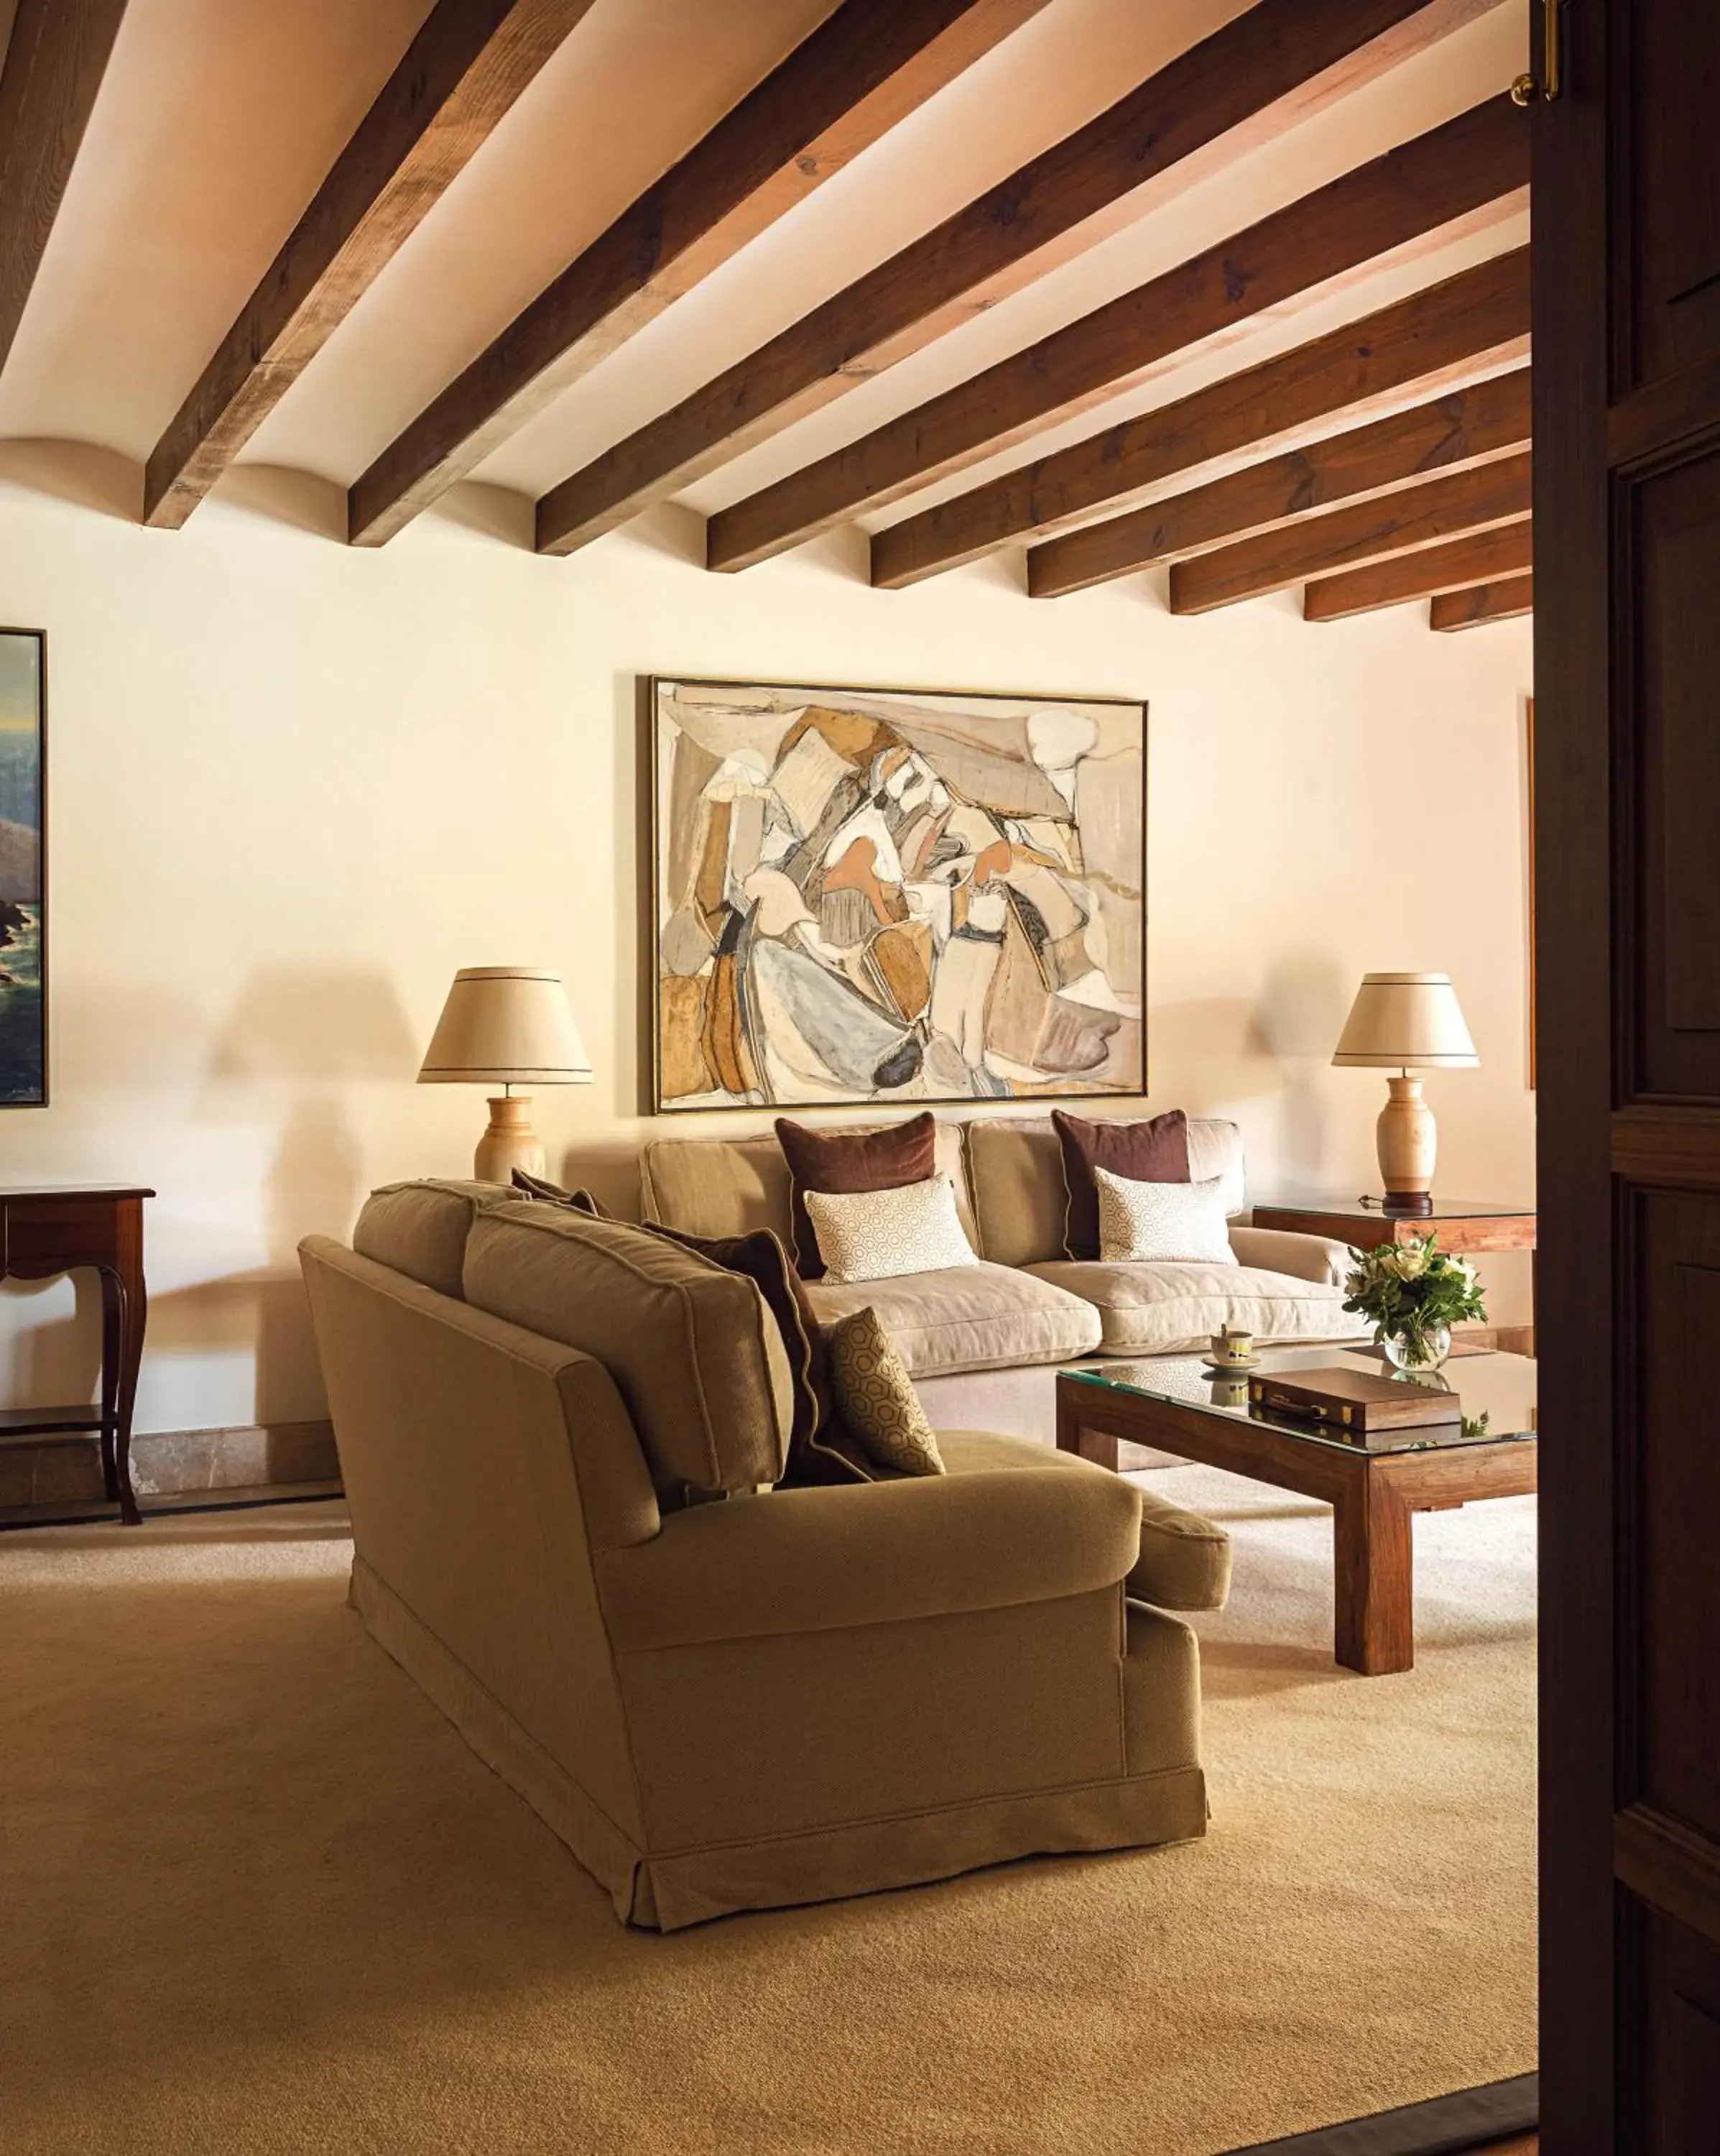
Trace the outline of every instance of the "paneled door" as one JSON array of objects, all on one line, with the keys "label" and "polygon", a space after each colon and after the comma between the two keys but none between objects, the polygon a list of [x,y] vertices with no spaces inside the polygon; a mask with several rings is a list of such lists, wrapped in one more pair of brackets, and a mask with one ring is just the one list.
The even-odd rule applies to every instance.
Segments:
[{"label": "paneled door", "polygon": [[1548,2155],[1720,2156],[1720,0],[1532,0],[1538,24],[1533,182],[1540,1281],[1543,1529],[1543,2146]]}]

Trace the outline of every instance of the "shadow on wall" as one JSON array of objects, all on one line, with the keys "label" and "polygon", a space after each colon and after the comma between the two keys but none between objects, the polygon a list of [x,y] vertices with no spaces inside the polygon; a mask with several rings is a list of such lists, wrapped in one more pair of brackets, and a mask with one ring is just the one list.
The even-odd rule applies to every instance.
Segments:
[{"label": "shadow on wall", "polygon": [[1326,957],[1308,954],[1287,957],[1272,965],[1254,1010],[1261,1040],[1282,1065],[1284,1093],[1280,1126],[1280,1167],[1287,1184],[1302,1178],[1318,1185],[1328,1157],[1328,1108],[1320,1088],[1354,994],[1354,982]]},{"label": "shadow on wall", "polygon": [[325,1412],[297,1255],[298,1243],[309,1233],[348,1238],[366,1188],[362,1143],[340,1094],[344,1086],[375,1081],[411,1081],[416,1074],[419,1047],[392,983],[381,973],[269,967],[250,975],[217,1035],[210,1065],[207,1099],[212,1115],[240,1112],[249,1121],[271,1111],[279,1136],[262,1197],[267,1266],[162,1297],[170,1306],[165,1337],[151,1322],[151,1345],[193,1353],[219,1345],[250,1347],[255,1356],[255,1419],[263,1423],[297,1420]]},{"label": "shadow on wall", "polygon": [[[1148,1049],[1152,1099],[1166,1093],[1159,1073],[1168,1070],[1179,1074],[1171,1086],[1177,1097],[1165,1096],[1160,1106],[1183,1107],[1194,1115],[1206,1112],[1209,1104],[1268,1096],[1282,1090],[1287,1081],[1262,1030],[1257,1009],[1242,998],[1208,998],[1149,1005]],[[1183,1073],[1198,1073],[1199,1099],[1182,1097],[1186,1086]]]}]

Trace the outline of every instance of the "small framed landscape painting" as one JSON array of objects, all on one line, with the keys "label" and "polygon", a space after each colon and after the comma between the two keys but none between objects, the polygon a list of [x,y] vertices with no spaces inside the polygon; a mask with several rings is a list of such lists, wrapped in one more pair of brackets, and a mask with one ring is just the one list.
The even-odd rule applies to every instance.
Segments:
[{"label": "small framed landscape painting", "polygon": [[1139,702],[658,679],[650,683],[655,1105],[661,1111],[1139,1094],[1144,1091],[1145,706]]},{"label": "small framed landscape painting", "polygon": [[47,1101],[44,797],[45,639],[40,632],[0,629],[0,1106],[40,1106]]}]

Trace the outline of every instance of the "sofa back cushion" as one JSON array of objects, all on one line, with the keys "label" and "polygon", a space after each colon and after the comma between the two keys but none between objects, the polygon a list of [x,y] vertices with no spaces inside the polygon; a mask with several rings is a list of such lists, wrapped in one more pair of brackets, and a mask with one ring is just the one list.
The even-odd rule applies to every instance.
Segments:
[{"label": "sofa back cushion", "polygon": [[[1049,1263],[1062,1257],[1066,1201],[1062,1149],[1049,1116],[989,1118],[970,1122],[965,1127],[973,1205],[979,1231],[978,1248],[985,1260],[1007,1265]],[[1188,1123],[1188,1171],[1194,1180],[1224,1178],[1226,1215],[1232,1217],[1246,1209],[1241,1131],[1229,1120],[1190,1117]]]},{"label": "sofa back cushion", "polygon": [[[749,1137],[658,1140],[647,1144],[642,1154],[642,1183],[646,1217],[694,1235],[716,1237],[740,1235],[760,1228],[770,1228],[792,1249],[790,1172],[775,1132]],[[980,1247],[959,1124],[939,1121],[934,1147],[934,1172],[949,1177],[955,1188],[957,1214],[970,1243]]]},{"label": "sofa back cushion", "polygon": [[659,1493],[672,1502],[684,1491],[731,1491],[777,1481],[783,1474],[793,1422],[793,1377],[781,1333],[754,1281],[632,1224],[597,1219],[530,1199],[500,1203],[479,1212],[467,1241],[463,1278],[465,1297],[471,1306],[592,1355],[607,1368],[631,1414]]},{"label": "sofa back cushion", "polygon": [[505,1187],[485,1183],[425,1179],[391,1184],[371,1192],[353,1229],[352,1247],[361,1255],[448,1296],[461,1297],[465,1243],[480,1207],[506,1199]]}]

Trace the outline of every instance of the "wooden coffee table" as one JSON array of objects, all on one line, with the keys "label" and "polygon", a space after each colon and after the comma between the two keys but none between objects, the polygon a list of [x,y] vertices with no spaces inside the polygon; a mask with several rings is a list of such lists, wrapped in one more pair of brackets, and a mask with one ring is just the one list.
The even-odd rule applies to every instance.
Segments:
[{"label": "wooden coffee table", "polygon": [[[1522,1356],[1491,1352],[1455,1356],[1443,1373],[1462,1402],[1462,1423],[1387,1434],[1368,1443],[1250,1408],[1245,1382],[1212,1377],[1195,1356],[1107,1362],[1058,1372],[1057,1447],[1116,1470],[1120,1441],[1141,1445],[1328,1502],[1334,1507],[1335,1656],[1339,1664],[1368,1676],[1406,1671],[1414,1666],[1412,1514],[1482,1499],[1533,1493],[1537,1488],[1536,1363]],[[1267,1352],[1257,1357],[1252,1370],[1288,1373],[1337,1366],[1379,1373],[1386,1367],[1376,1355],[1326,1345]]]}]

